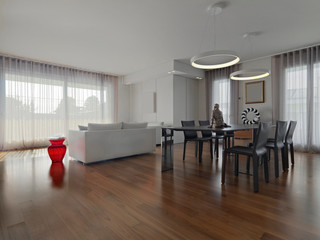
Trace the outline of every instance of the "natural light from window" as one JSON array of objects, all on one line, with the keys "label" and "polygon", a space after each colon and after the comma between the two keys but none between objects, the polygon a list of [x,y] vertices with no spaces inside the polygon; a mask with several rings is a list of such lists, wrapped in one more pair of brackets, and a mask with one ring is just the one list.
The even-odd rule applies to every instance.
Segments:
[{"label": "natural light from window", "polygon": [[219,103],[220,109],[223,113],[224,122],[229,123],[230,123],[230,104],[231,100],[230,91],[230,81],[227,79],[222,79],[220,80],[216,80],[212,82],[212,94],[213,98],[212,101],[212,105],[213,107],[215,103]]}]

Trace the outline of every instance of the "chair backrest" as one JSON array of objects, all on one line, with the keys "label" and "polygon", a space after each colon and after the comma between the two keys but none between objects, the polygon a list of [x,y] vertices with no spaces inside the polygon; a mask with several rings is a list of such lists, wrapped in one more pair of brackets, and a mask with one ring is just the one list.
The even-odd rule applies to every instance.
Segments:
[{"label": "chair backrest", "polygon": [[293,142],[293,134],[297,124],[297,121],[290,121],[289,125],[285,138],[285,143],[292,144]]},{"label": "chair backrest", "polygon": [[275,141],[275,145],[279,148],[280,148],[284,146],[284,142],[287,130],[287,122],[285,121],[277,121],[276,126]]},{"label": "chair backrest", "polygon": [[[200,126],[208,126],[210,125],[210,121],[208,120],[200,120],[198,121]],[[201,131],[202,135],[202,137],[212,137],[212,131]]]},{"label": "chair backrest", "polygon": [[266,145],[269,133],[271,127],[271,123],[269,122],[261,122],[259,125],[258,131],[257,131],[253,148],[255,154],[260,155],[261,155],[267,152]]},{"label": "chair backrest", "polygon": [[[193,139],[197,138],[197,132],[195,131],[183,131],[185,139],[187,140],[189,139]],[[195,121],[181,121],[182,126],[185,127],[191,127],[195,126]]]}]

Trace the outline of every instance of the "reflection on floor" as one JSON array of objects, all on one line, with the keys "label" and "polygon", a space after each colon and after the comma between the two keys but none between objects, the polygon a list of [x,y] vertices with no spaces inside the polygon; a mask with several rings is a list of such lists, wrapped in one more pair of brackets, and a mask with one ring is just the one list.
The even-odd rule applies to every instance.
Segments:
[{"label": "reflection on floor", "polygon": [[[209,146],[205,143],[202,164],[194,157],[194,147],[191,143],[187,148],[186,160],[182,161],[182,145],[176,144],[174,154],[175,158],[174,171],[161,173],[161,147],[157,147],[156,153],[136,156],[84,166],[79,162],[70,159],[67,153],[62,164],[55,165],[51,163],[46,149],[10,152],[0,152],[0,239],[156,239],[320,239],[320,154],[295,153],[296,164],[285,173],[281,173],[279,178],[275,179],[273,169],[273,158],[269,162],[270,176],[270,183],[264,183],[262,166],[259,177],[260,193],[253,193],[253,181],[252,176],[241,174],[236,178],[233,174],[232,156],[229,160],[225,185],[221,185],[221,159],[210,160]],[[246,162],[244,158],[240,160],[240,169],[244,171]]]}]

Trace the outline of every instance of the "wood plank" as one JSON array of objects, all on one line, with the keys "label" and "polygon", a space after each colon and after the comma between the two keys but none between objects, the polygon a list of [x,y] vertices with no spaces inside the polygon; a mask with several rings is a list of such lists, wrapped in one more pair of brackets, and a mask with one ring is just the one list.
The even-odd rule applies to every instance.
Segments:
[{"label": "wood plank", "polygon": [[26,240],[30,240],[31,238],[29,234],[28,230],[25,223],[23,222],[24,223],[19,223],[8,227],[9,239],[12,240],[19,240],[23,239]]},{"label": "wood plank", "polygon": [[[64,160],[65,169],[64,184],[60,187],[55,187],[49,174],[51,163],[45,149],[4,152],[0,152],[0,239],[98,239],[257,239],[320,239],[320,184],[319,186],[320,155],[295,152],[296,164],[276,179],[274,175],[273,158],[269,161],[270,183],[264,183],[263,168],[259,166],[259,180],[260,190],[258,194],[253,193],[253,180],[251,176],[241,174],[236,178],[233,173],[233,156],[228,159],[225,185],[221,185],[221,153],[218,160],[210,160],[209,145],[205,143],[202,164],[194,156],[194,145],[190,144],[187,148],[185,161],[182,161],[183,144],[175,144],[174,171],[161,173],[161,148],[158,146],[155,153],[113,160],[85,166],[78,162]],[[240,170],[245,172],[246,160],[240,156]],[[248,141],[236,140],[236,144],[246,145]]]}]

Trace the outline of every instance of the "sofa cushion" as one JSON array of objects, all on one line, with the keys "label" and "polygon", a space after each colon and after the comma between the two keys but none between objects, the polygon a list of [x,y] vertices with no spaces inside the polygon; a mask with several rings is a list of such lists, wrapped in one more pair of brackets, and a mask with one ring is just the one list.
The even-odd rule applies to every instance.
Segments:
[{"label": "sofa cushion", "polygon": [[89,123],[88,126],[88,131],[97,131],[108,130],[112,130],[121,129],[122,127],[122,122],[118,123],[112,123],[108,124],[96,123]]},{"label": "sofa cushion", "polygon": [[123,122],[122,128],[125,129],[131,129],[146,128],[147,126],[147,122],[135,123],[127,123]]},{"label": "sofa cushion", "polygon": [[78,125],[79,130],[82,131],[88,130],[88,126]]},{"label": "sofa cushion", "polygon": [[149,122],[148,125],[150,127],[159,126],[163,126],[164,124],[164,122]]}]

